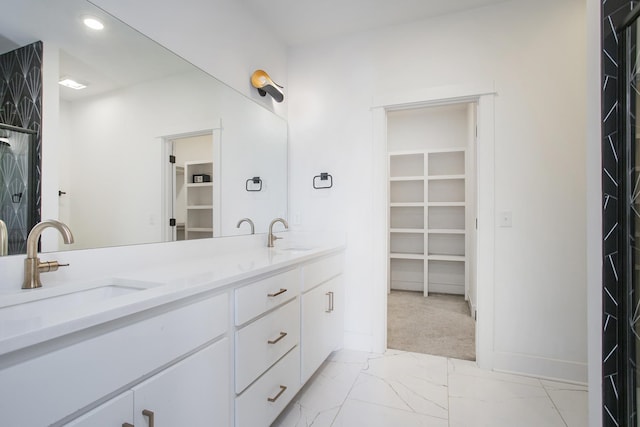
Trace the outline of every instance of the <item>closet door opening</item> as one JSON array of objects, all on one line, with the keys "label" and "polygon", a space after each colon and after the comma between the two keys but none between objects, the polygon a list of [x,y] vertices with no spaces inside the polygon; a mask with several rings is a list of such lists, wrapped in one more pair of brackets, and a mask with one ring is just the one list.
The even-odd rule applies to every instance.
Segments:
[{"label": "closet door opening", "polygon": [[388,247],[387,348],[471,360],[475,360],[475,315],[477,299],[475,274],[476,220],[476,102],[468,102],[435,106],[387,111],[388,189]]}]

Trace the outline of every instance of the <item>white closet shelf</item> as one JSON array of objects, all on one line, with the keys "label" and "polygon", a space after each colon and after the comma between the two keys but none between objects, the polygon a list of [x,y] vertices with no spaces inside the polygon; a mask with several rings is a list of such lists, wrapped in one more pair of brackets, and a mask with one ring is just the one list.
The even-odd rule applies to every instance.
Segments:
[{"label": "white closet shelf", "polygon": [[422,202],[405,202],[403,203],[390,203],[389,206],[392,207],[424,207],[426,203]]},{"label": "white closet shelf", "polygon": [[187,183],[186,186],[189,187],[193,188],[194,187],[212,187],[214,183],[210,182],[206,182],[204,183]]},{"label": "white closet shelf", "polygon": [[391,228],[390,231],[392,233],[408,233],[421,234],[425,232],[425,230],[424,229],[402,228]]},{"label": "white closet shelf", "polygon": [[394,177],[390,177],[389,180],[392,182],[413,181],[422,181],[426,178],[423,176],[398,176]]},{"label": "white closet shelf", "polygon": [[428,180],[462,180],[466,179],[464,174],[460,174],[458,175],[432,175],[427,177]]},{"label": "white closet shelf", "polygon": [[465,207],[467,203],[463,202],[428,202],[428,206],[431,207]]},{"label": "white closet shelf", "polygon": [[424,260],[425,258],[426,257],[422,254],[404,253],[390,253],[389,257],[393,259],[401,259],[420,260]]},{"label": "white closet shelf", "polygon": [[188,208],[186,209],[195,210],[202,210],[213,209],[213,206],[211,205],[191,205],[186,207]]},{"label": "white closet shelf", "polygon": [[430,234],[459,234],[463,235],[467,232],[463,229],[430,229],[426,231]]},{"label": "white closet shelf", "polygon": [[466,257],[464,256],[450,255],[428,255],[426,258],[431,261],[466,261]]}]

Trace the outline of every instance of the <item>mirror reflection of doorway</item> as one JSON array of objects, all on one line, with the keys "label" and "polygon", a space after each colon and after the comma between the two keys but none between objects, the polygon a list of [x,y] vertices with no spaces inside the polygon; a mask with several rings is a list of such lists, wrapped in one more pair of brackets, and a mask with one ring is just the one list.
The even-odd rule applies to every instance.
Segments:
[{"label": "mirror reflection of doorway", "polygon": [[169,189],[171,193],[169,197],[170,205],[169,223],[171,240],[174,241],[213,237],[214,233],[213,227],[214,195],[213,175],[214,161],[213,136],[211,132],[199,134],[192,134],[181,136],[175,136],[168,139],[169,149],[174,162],[172,166],[173,171],[170,175],[172,182]]},{"label": "mirror reflection of doorway", "polygon": [[4,221],[7,227],[8,235],[8,255],[26,253],[26,240],[29,232],[38,219],[33,217],[35,193],[35,156],[32,136],[36,132],[11,126],[0,124],[0,220]]}]

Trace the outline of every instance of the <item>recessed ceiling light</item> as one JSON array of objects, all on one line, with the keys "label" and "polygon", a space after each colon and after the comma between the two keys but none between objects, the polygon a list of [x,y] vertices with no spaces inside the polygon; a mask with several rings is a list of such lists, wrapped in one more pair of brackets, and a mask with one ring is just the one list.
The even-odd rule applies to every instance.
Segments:
[{"label": "recessed ceiling light", "polygon": [[104,29],[104,25],[102,22],[95,18],[91,17],[86,17],[83,21],[86,26],[94,30],[100,30]]},{"label": "recessed ceiling light", "polygon": [[64,78],[59,81],[60,86],[61,85],[72,89],[79,90],[83,89],[87,87],[87,85],[78,82],[72,79],[68,78]]}]

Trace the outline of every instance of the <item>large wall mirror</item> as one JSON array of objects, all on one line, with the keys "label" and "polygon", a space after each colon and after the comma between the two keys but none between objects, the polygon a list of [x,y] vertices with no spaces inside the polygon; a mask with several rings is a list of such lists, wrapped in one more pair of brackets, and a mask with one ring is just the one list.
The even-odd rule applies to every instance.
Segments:
[{"label": "large wall mirror", "polygon": [[[10,254],[24,253],[24,240],[37,213],[42,219],[57,218],[71,226],[76,242],[69,246],[59,244],[57,236],[42,239],[42,251],[92,248],[242,234],[250,232],[246,223],[239,230],[236,223],[246,216],[253,220],[257,233],[266,232],[270,219],[287,215],[287,125],[284,119],[210,76],[85,0],[4,0],[0,22],[0,217],[10,229]],[[98,30],[87,27],[83,21],[89,17],[98,19],[105,28]],[[79,89],[59,85],[64,78],[86,87]]]}]

